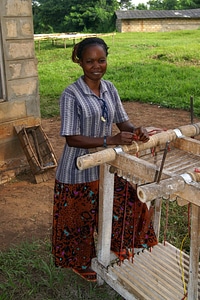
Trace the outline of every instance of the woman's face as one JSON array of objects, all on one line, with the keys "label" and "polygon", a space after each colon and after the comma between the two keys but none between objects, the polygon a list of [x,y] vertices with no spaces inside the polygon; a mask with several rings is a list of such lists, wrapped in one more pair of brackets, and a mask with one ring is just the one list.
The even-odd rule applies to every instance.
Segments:
[{"label": "woman's face", "polygon": [[82,58],[80,61],[80,66],[82,67],[86,81],[88,79],[94,81],[98,81],[102,78],[106,71],[107,67],[107,59],[105,51],[100,45],[93,45],[89,46],[83,51]]}]

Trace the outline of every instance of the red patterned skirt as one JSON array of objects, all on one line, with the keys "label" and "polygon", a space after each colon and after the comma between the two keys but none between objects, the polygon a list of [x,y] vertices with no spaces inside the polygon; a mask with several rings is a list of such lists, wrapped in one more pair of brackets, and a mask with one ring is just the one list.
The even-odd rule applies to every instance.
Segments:
[{"label": "red patterned skirt", "polygon": [[[98,214],[98,205],[99,181],[89,183],[77,184],[65,184],[61,183],[56,180],[55,187],[53,213],[53,229],[52,250],[55,260],[56,266],[72,268],[85,269],[91,265],[91,259],[96,257],[94,237],[94,233],[98,226],[97,222]],[[132,185],[122,178],[115,175],[113,216],[112,232],[111,249],[117,253],[120,249],[135,248],[148,248],[157,244],[157,240],[153,228],[151,220],[152,210],[148,210],[145,204],[139,201],[135,190]]]}]

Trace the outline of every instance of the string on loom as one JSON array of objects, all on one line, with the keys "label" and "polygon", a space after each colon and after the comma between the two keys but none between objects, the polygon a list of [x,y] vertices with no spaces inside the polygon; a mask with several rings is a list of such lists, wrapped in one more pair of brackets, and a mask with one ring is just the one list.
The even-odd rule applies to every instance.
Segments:
[{"label": "string on loom", "polygon": [[[187,288],[185,280],[184,270],[183,261],[183,246],[187,237],[190,237],[190,202],[188,205],[188,231],[184,238],[183,239],[181,243],[180,252],[180,260],[181,276],[183,284],[184,296],[181,300],[187,300]],[[168,220],[169,218],[169,198],[167,199],[162,199],[166,201],[166,219],[164,231],[164,246],[167,239],[166,237],[167,237]]]},{"label": "string on loom", "polygon": [[180,259],[181,275],[183,284],[184,294],[184,298],[182,298],[182,300],[185,299],[187,299],[187,289],[185,279],[184,273],[184,269],[183,265],[182,256],[183,246],[185,241],[188,236],[188,232],[182,241],[180,251]]},{"label": "string on loom", "polygon": [[183,248],[185,242],[188,237],[190,238],[190,210],[191,205],[189,202],[188,207],[188,232],[183,239],[181,243],[180,252],[180,260],[181,274],[183,285],[184,293],[184,297],[180,300],[184,300],[187,299],[187,289],[185,280],[184,271],[182,256]]},{"label": "string on loom", "polygon": [[[124,234],[125,230],[126,214],[127,203],[128,197],[128,181],[126,181],[125,192],[125,197],[124,210],[123,219],[122,228],[122,232],[120,244],[120,254],[122,253],[123,249]],[[121,262],[121,254],[120,256],[120,264]]]},{"label": "string on loom", "polygon": [[[133,217],[133,230],[132,245],[132,262],[133,264],[133,260],[134,254],[133,256],[134,252],[135,238],[136,228],[137,224],[136,223],[136,218],[134,214]],[[136,213],[136,201],[134,201],[134,210]]]}]

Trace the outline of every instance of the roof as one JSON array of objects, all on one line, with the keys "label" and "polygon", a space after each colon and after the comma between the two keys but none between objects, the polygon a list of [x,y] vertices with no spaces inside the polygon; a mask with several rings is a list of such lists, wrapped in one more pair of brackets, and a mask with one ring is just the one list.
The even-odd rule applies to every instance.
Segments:
[{"label": "roof", "polygon": [[186,18],[199,19],[200,17],[200,9],[191,9],[189,10],[125,10],[119,10],[115,12],[118,19],[162,19],[181,18]]}]

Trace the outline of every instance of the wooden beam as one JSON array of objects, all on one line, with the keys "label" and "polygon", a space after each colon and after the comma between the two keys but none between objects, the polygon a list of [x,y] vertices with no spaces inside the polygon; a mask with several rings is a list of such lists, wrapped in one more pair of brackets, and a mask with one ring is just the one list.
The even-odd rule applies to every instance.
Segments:
[{"label": "wooden beam", "polygon": [[188,138],[177,139],[173,142],[175,147],[181,150],[183,150],[189,153],[191,153],[195,155],[200,155],[200,141],[192,138],[190,138],[186,137]]},{"label": "wooden beam", "polygon": [[193,204],[192,207],[191,225],[190,254],[189,278],[188,287],[188,295],[187,299],[190,300],[199,299],[198,294],[198,281],[199,261],[199,256],[200,236],[200,207]]},{"label": "wooden beam", "polygon": [[164,197],[168,197],[172,194],[176,195],[194,204],[199,205],[200,205],[200,188],[199,184],[195,183],[196,182],[186,183],[182,176],[178,175],[177,175],[170,178],[163,180],[158,184],[156,183],[152,183],[141,186],[138,187],[137,192],[140,201],[145,202],[151,201],[155,199]]}]

